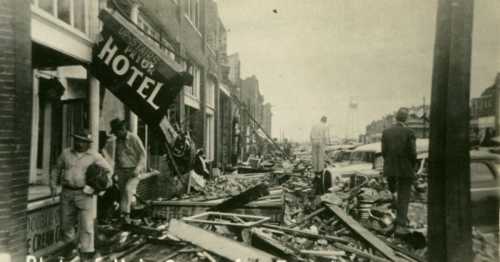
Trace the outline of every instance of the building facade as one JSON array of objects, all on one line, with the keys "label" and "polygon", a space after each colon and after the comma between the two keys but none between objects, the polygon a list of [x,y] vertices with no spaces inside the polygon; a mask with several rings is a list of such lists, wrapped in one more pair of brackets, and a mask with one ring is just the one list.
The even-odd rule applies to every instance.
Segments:
[{"label": "building facade", "polygon": [[[224,132],[232,123],[232,104],[230,98],[231,85],[224,84],[222,69],[226,67],[226,32],[217,11],[217,6],[214,0],[126,0],[122,1],[88,0],[24,0],[19,1],[5,1],[0,8],[0,33],[2,49],[0,56],[1,107],[4,124],[1,129],[1,141],[0,174],[4,196],[0,201],[0,223],[9,228],[0,231],[0,258],[15,261],[24,261],[27,254],[41,256],[61,246],[59,196],[50,197],[49,176],[57,158],[63,149],[72,145],[71,135],[78,129],[88,129],[93,137],[92,150],[99,150],[109,134],[109,122],[114,118],[127,119],[131,132],[137,133],[146,145],[149,167],[160,168],[162,155],[157,146],[159,139],[154,127],[149,127],[92,75],[89,68],[92,62],[93,47],[99,41],[102,22],[99,18],[99,12],[104,9],[119,13],[140,31],[140,37],[160,51],[161,56],[191,73],[194,79],[192,85],[184,87],[167,113],[169,120],[190,133],[198,148],[204,148],[210,161],[229,162],[228,154],[231,150],[231,133]],[[141,196],[154,197],[155,181],[143,181],[139,189]]]},{"label": "building facade", "polygon": [[[429,138],[430,127],[429,123],[430,107],[422,105],[423,106],[417,106],[409,107],[410,114],[406,124],[409,128],[413,130],[417,138]],[[366,143],[371,143],[381,141],[382,134],[383,130],[390,127],[395,124],[395,113],[385,116],[381,119],[373,121],[368,125],[366,127],[366,132],[363,136],[361,140]]]}]

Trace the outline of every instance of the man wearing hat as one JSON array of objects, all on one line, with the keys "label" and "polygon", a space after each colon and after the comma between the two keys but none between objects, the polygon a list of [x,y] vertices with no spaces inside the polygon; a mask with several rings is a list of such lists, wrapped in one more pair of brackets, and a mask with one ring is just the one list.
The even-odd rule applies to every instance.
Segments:
[{"label": "man wearing hat", "polygon": [[[78,225],[79,241],[78,240],[82,261],[90,261],[94,255],[94,221],[95,207],[92,194],[95,190],[89,187],[86,176],[87,170],[90,166],[96,166],[102,169],[108,177],[108,186],[111,186],[111,176],[112,170],[110,166],[101,155],[90,150],[90,144],[93,143],[91,134],[86,130],[82,130],[73,134],[73,147],[65,149],[59,157],[50,177],[50,187],[52,196],[56,195],[56,188],[59,180],[62,187],[61,197],[62,217],[62,227],[64,240],[72,242],[75,238],[75,225]],[[71,243],[67,257],[75,255],[77,243]]]},{"label": "man wearing hat", "polygon": [[118,179],[118,185],[121,193],[120,208],[122,213],[122,217],[125,222],[129,221],[132,201],[136,192],[137,187],[140,181],[138,177],[146,168],[146,152],[141,140],[138,136],[128,131],[127,128],[126,121],[117,118],[110,121],[111,132],[115,137],[115,139],[109,139],[104,150],[113,163],[114,165],[114,172]]},{"label": "man wearing hat", "polygon": [[411,187],[415,177],[415,167],[417,162],[416,143],[416,139],[412,130],[405,125],[408,117],[409,112],[407,108],[400,108],[396,114],[396,124],[389,128],[384,130],[382,134],[382,153],[384,160],[384,175],[387,179],[389,186],[389,190],[397,197],[396,205],[397,215],[395,223],[395,230],[396,234],[403,234],[407,233],[408,220],[407,215],[411,191]]}]

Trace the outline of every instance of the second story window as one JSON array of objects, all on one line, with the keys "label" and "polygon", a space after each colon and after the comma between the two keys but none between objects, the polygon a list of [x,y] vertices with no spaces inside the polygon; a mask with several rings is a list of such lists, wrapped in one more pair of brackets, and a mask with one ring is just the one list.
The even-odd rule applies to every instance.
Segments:
[{"label": "second story window", "polygon": [[187,4],[187,8],[186,12],[189,19],[197,29],[200,25],[200,5],[199,0],[186,0]]},{"label": "second story window", "polygon": [[200,99],[200,86],[201,80],[200,71],[198,67],[194,65],[193,65],[188,68],[188,72],[193,75],[193,85],[191,86],[185,86],[184,89],[186,93],[187,94],[192,97],[196,99]]},{"label": "second story window", "polygon": [[83,33],[88,34],[88,26],[89,22],[88,9],[88,0],[32,0],[32,5],[41,11],[47,13],[68,25],[74,28]]}]

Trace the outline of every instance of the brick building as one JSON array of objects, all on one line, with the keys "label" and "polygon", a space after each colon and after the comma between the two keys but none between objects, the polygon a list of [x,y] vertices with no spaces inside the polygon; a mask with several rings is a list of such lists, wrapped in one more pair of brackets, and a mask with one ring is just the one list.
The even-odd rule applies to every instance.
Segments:
[{"label": "brick building", "polygon": [[241,118],[242,145],[243,159],[245,159],[250,155],[261,155],[265,153],[266,144],[267,138],[261,133],[256,131],[260,128],[269,135],[271,135],[270,131],[271,124],[270,122],[272,113],[270,103],[267,107],[264,102],[264,97],[260,91],[258,78],[254,75],[241,80],[240,100],[243,107],[240,114]]},{"label": "brick building", "polygon": [[[109,121],[116,117],[128,120],[130,129],[141,137],[148,152],[148,166],[156,168],[161,168],[160,153],[156,145],[157,134],[125,106],[122,102],[99,83],[87,69],[92,61],[92,49],[99,38],[101,22],[98,17],[99,11],[105,9],[118,11],[141,31],[144,40],[161,51],[162,56],[190,72],[194,78],[193,86],[185,86],[168,112],[169,119],[190,131],[198,147],[205,148],[208,158],[221,163],[229,161],[227,152],[231,152],[231,134],[223,131],[231,124],[232,106],[230,99],[230,87],[224,84],[223,69],[226,62],[226,32],[217,12],[217,6],[214,0],[132,0],[112,1],[70,0],[30,1],[15,1],[1,1],[0,6],[0,33],[2,49],[0,56],[0,95],[3,123],[1,133],[0,177],[4,196],[0,201],[0,224],[6,226],[0,233],[0,258],[21,261],[26,254],[43,255],[63,245],[60,241],[60,214],[59,197],[51,198],[48,183],[50,171],[62,149],[71,146],[73,132],[81,128],[90,129],[95,142],[91,148],[97,151],[109,131]],[[139,190],[141,196],[148,198],[155,197],[157,184],[155,180],[148,180],[141,183]]]},{"label": "brick building", "polygon": [[2,125],[0,129],[1,139],[0,175],[2,196],[0,200],[0,223],[3,227],[0,231],[0,259],[11,259],[15,261],[22,261],[27,252],[26,248],[27,234],[27,220],[26,216],[28,192],[31,130],[31,114],[33,92],[31,66],[32,60],[31,47],[30,10],[28,1],[1,1],[0,6],[1,47],[0,56],[0,102],[2,114]]}]

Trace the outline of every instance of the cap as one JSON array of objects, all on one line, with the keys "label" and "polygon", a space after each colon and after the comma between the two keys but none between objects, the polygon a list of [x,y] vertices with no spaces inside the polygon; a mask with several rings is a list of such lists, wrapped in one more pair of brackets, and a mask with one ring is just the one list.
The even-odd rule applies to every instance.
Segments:
[{"label": "cap", "polygon": [[80,130],[74,133],[73,136],[74,138],[82,141],[89,142],[89,143],[93,142],[92,137],[92,136],[88,130],[82,129],[84,130]]},{"label": "cap", "polygon": [[122,120],[118,118],[114,118],[110,123],[111,131],[113,133],[118,130],[126,126],[126,124],[125,120]]}]

